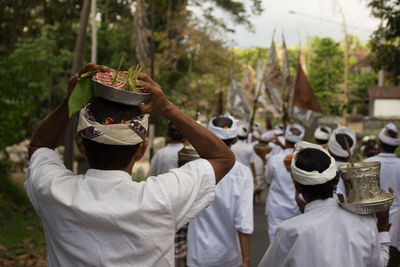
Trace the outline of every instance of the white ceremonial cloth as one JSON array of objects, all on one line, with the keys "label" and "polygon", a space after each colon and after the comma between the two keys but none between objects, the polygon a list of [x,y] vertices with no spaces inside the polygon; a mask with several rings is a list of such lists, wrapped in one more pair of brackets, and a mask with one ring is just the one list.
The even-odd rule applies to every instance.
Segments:
[{"label": "white ceremonial cloth", "polygon": [[384,232],[378,233],[375,220],[373,217],[366,215],[357,215],[349,212],[339,207],[335,199],[331,198],[324,200],[318,200],[308,203],[305,208],[305,213],[286,221],[279,226],[277,230],[270,246],[261,261],[259,267],[306,267],[368,266],[375,267],[386,266],[389,255],[389,248],[390,240],[388,232]]},{"label": "white ceremonial cloth", "polygon": [[252,174],[249,168],[241,163],[237,161],[231,170],[217,185],[215,191],[215,202],[200,213],[189,225],[187,239],[188,246],[187,263],[188,266],[227,267],[233,267],[240,266],[242,262],[241,252],[238,235],[238,231],[245,234],[251,234],[253,231],[253,181]]},{"label": "white ceremonial cloth", "polygon": [[365,159],[364,162],[381,162],[380,181],[381,188],[388,192],[390,186],[396,195],[396,196],[390,208],[390,212],[389,223],[392,223],[394,215],[397,209],[400,205],[400,158],[396,157],[395,153],[379,153],[378,155]]},{"label": "white ceremonial cloth", "polygon": [[252,144],[246,143],[246,142],[242,140],[238,140],[236,143],[231,146],[231,149],[235,156],[238,161],[249,167],[251,163],[255,163],[254,154],[254,149]]},{"label": "white ceremonial cloth", "polygon": [[[255,189],[263,189],[266,187],[264,175],[265,173],[265,168],[264,163],[261,157],[258,155],[256,153],[253,148],[254,157],[254,161],[255,171],[257,183],[257,188]],[[254,145],[258,143],[257,142],[253,142],[255,143],[251,143],[254,149]]]},{"label": "white ceremonial cloth", "polygon": [[167,173],[156,177],[150,177],[145,181],[138,183],[132,181],[131,175],[123,171],[108,171],[89,169],[85,175],[75,175],[66,168],[53,150],[46,148],[40,148],[32,155],[25,185],[26,190],[34,208],[42,220],[47,246],[48,266],[162,266],[174,266],[174,242],[175,232],[182,226],[187,223],[214,200],[215,192],[215,176],[213,168],[207,160],[201,159],[189,163],[178,169],[174,169]]},{"label": "white ceremonial cloth", "polygon": [[[338,194],[339,193],[343,195],[344,196],[346,196],[346,193],[344,183],[342,178],[340,177],[339,181],[337,185],[336,193]],[[339,171],[339,167],[344,165],[348,164],[347,162],[337,161],[336,162],[336,166],[338,171]]]},{"label": "white ceremonial cloth", "polygon": [[178,151],[179,151],[184,147],[183,143],[171,143],[169,144],[157,151],[151,161],[150,168],[148,176],[154,176],[168,172],[169,170],[174,168],[178,168]]},{"label": "white ceremonial cloth", "polygon": [[[283,148],[275,143],[270,142],[269,141],[268,146],[272,148],[271,152],[266,155],[267,160],[268,160],[273,156],[283,152]],[[285,145],[286,141],[284,137],[283,136],[279,136],[278,138],[281,144]]]},{"label": "white ceremonial cloth", "polygon": [[272,157],[267,163],[265,173],[266,183],[271,185],[266,203],[266,208],[265,212],[268,218],[268,232],[270,240],[272,240],[275,230],[282,222],[295,216],[301,214],[296,201],[295,200],[295,188],[292,179],[291,174],[287,171],[283,161],[285,157],[293,152],[294,148],[286,148],[283,152]]},{"label": "white ceremonial cloth", "polygon": [[390,233],[391,246],[395,247],[399,252],[400,250],[400,208],[397,208],[397,210],[394,216],[392,226],[391,224]]},{"label": "white ceremonial cloth", "polygon": [[268,130],[261,135],[261,138],[269,140],[267,139],[271,139],[274,138],[275,134],[275,132],[272,128],[271,130]]}]

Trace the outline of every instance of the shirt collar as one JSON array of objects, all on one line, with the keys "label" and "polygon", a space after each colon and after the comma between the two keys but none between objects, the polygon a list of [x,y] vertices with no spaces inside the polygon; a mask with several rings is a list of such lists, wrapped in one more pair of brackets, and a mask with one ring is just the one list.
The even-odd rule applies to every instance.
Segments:
[{"label": "shirt collar", "polygon": [[313,209],[330,206],[336,206],[338,205],[336,200],[333,198],[329,198],[327,199],[323,199],[315,200],[311,202],[307,203],[307,204],[305,207],[305,213]]},{"label": "shirt collar", "polygon": [[127,179],[132,180],[132,179],[131,175],[124,171],[118,170],[106,170],[92,169],[88,169],[88,170],[85,175],[86,176],[88,176],[102,179],[106,178],[107,179]]}]

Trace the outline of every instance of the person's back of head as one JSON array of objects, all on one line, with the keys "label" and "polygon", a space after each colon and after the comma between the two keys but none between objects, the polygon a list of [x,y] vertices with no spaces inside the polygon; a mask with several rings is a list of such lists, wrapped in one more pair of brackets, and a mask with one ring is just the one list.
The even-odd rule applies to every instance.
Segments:
[{"label": "person's back of head", "polygon": [[211,119],[209,123],[208,129],[215,134],[229,147],[232,145],[237,138],[237,122],[233,117],[228,114],[224,114],[226,115],[216,117]]},{"label": "person's back of head", "polygon": [[293,158],[292,169],[293,177],[297,184],[301,193],[307,198],[312,200],[321,199],[326,199],[332,197],[335,190],[338,179],[335,162],[333,158],[323,148],[318,145],[311,144],[306,142],[301,142],[295,145],[298,150]]},{"label": "person's back of head", "polygon": [[347,149],[346,142],[346,140],[348,145],[351,153],[354,153],[354,151],[356,144],[356,140],[355,133],[348,128],[346,127],[339,127],[335,129],[334,129],[329,139],[328,144],[328,148],[331,155],[335,157],[336,160],[340,161],[345,162],[348,160],[349,156]]},{"label": "person's back of head", "polygon": [[285,134],[286,146],[289,147],[294,147],[294,144],[297,142],[302,141],[305,134],[305,130],[303,126],[298,123],[293,123],[295,124],[288,125],[286,128]]},{"label": "person's back of head", "polygon": [[317,144],[322,145],[327,144],[329,139],[330,133],[331,135],[331,130],[329,127],[321,126],[322,127],[317,127],[314,133],[314,137]]},{"label": "person's back of head", "polygon": [[396,149],[400,144],[400,138],[398,138],[398,131],[396,126],[392,123],[388,123],[381,131],[379,135],[379,144],[380,150],[381,152],[390,153],[394,153]]},{"label": "person's back of head", "polygon": [[[106,170],[123,170],[129,164],[136,153],[141,143],[124,145],[118,144],[106,144],[95,140],[91,137],[102,134],[104,133],[94,133],[88,134],[83,131],[77,133],[82,136],[86,155],[90,168]],[[85,116],[93,116],[93,119],[98,123],[104,125],[126,124],[131,122],[133,118],[140,116],[140,113],[137,107],[124,105],[113,102],[100,98],[94,98],[89,104],[86,112],[89,113]],[[132,135],[135,130],[132,128]],[[84,130],[92,129],[89,127]]]},{"label": "person's back of head", "polygon": [[167,135],[171,141],[178,142],[182,142],[184,138],[183,134],[177,129],[175,125],[170,122],[168,124]]}]

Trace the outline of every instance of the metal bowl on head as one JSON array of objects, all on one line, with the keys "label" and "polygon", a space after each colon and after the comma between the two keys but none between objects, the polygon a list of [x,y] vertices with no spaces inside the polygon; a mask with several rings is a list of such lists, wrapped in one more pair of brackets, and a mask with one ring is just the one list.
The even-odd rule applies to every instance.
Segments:
[{"label": "metal bowl on head", "polygon": [[117,103],[133,106],[139,105],[148,101],[150,97],[150,93],[138,93],[125,90],[106,85],[96,80],[92,79],[94,86],[94,96],[100,97]]},{"label": "metal bowl on head", "polygon": [[339,167],[339,171],[344,182],[346,193],[346,197],[344,198],[344,202],[339,202],[339,205],[343,208],[351,212],[359,214],[367,214],[374,213],[388,209],[396,196],[392,193],[382,192],[380,185],[380,174],[381,162],[359,162],[361,163],[356,163],[352,166],[346,165]]}]

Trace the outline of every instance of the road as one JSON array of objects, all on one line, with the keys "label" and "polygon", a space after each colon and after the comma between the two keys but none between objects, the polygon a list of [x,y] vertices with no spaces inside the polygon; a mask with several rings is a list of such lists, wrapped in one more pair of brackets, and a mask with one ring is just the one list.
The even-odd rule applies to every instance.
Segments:
[{"label": "road", "polygon": [[251,267],[256,267],[261,260],[269,244],[268,238],[267,227],[267,223],[265,213],[265,195],[263,195],[263,204],[254,204],[254,230],[253,234],[251,238],[250,249],[250,263]]}]

